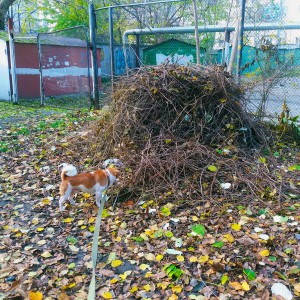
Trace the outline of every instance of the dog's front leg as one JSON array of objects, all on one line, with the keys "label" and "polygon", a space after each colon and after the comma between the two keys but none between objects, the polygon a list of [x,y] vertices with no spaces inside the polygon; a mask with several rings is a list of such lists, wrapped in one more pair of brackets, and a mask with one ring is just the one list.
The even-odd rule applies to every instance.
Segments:
[{"label": "dog's front leg", "polygon": [[77,206],[77,203],[75,202],[73,197],[74,197],[75,192],[72,192],[69,198],[70,204],[73,204],[71,205]]},{"label": "dog's front leg", "polygon": [[62,196],[61,196],[59,200],[59,205],[60,211],[63,211],[64,209],[64,203],[67,199],[66,195]]}]

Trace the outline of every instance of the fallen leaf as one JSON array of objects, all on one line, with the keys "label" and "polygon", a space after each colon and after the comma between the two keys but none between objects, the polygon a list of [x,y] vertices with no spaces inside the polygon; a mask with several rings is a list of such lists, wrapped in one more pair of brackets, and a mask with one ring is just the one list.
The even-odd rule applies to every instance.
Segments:
[{"label": "fallen leaf", "polygon": [[249,291],[250,290],[250,286],[249,285],[245,280],[242,284],[242,289],[245,291]]},{"label": "fallen leaf", "polygon": [[42,253],[41,256],[45,258],[48,258],[52,256],[52,254],[48,251],[46,251]]},{"label": "fallen leaf", "polygon": [[29,291],[29,296],[28,294],[29,300],[42,300],[43,298],[43,297],[42,293],[38,291],[38,292]]},{"label": "fallen leaf", "polygon": [[112,292],[107,291],[105,292],[101,295],[104,299],[112,299],[113,297],[111,293]]},{"label": "fallen leaf", "polygon": [[231,225],[231,228],[236,231],[239,231],[241,229],[241,225],[237,223],[235,223]]},{"label": "fallen leaf", "polygon": [[288,300],[292,300],[293,298],[293,296],[289,289],[284,285],[281,283],[274,283],[271,288],[271,292],[275,295],[281,296],[283,299]]},{"label": "fallen leaf", "polygon": [[114,260],[111,262],[111,266],[113,267],[117,267],[123,264],[124,263],[120,260]]},{"label": "fallen leaf", "polygon": [[242,285],[238,282],[229,282],[229,285],[235,289],[236,290],[242,290]]},{"label": "fallen leaf", "polygon": [[266,257],[270,255],[270,254],[268,249],[267,249],[260,251],[259,255],[260,253],[260,256]]}]

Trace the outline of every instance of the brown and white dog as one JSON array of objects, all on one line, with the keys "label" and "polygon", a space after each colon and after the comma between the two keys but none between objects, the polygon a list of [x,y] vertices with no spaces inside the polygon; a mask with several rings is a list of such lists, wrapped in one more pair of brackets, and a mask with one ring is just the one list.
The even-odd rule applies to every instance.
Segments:
[{"label": "brown and white dog", "polygon": [[76,205],[73,199],[74,194],[80,191],[96,195],[96,203],[99,208],[100,206],[100,202],[103,197],[103,193],[116,182],[117,178],[120,174],[120,171],[116,167],[123,167],[123,163],[118,159],[107,159],[104,163],[104,169],[98,170],[93,172],[77,174],[77,169],[73,165],[64,163],[58,167],[63,167],[61,174],[60,196],[59,203],[60,211],[64,210],[64,206],[65,201],[69,199],[71,204]]}]

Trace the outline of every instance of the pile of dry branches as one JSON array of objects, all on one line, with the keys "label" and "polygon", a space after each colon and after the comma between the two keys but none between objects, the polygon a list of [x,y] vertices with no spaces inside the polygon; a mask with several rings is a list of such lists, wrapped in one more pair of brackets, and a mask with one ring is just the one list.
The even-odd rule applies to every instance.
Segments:
[{"label": "pile of dry branches", "polygon": [[239,194],[247,193],[256,194],[265,189],[266,181],[270,189],[275,188],[275,183],[265,175],[266,168],[255,160],[244,159],[247,155],[251,157],[255,155],[255,149],[267,144],[270,135],[262,125],[258,123],[245,112],[242,101],[243,97],[242,92],[229,75],[221,70],[202,67],[189,67],[174,65],[164,65],[150,68],[145,68],[129,77],[125,78],[116,84],[111,110],[100,119],[94,131],[95,137],[89,145],[96,162],[112,156],[120,158],[129,169],[128,176],[126,184],[146,193],[157,195],[165,191],[181,191],[193,197],[218,195],[225,192],[221,187],[221,183],[230,183],[232,192]]}]

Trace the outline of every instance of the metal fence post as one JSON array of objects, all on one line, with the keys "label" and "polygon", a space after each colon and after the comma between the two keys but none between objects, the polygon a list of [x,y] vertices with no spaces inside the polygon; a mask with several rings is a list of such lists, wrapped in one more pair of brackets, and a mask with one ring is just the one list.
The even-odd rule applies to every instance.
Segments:
[{"label": "metal fence post", "polygon": [[12,94],[13,104],[18,104],[18,88],[17,83],[16,64],[15,50],[14,41],[14,36],[13,19],[10,17],[8,17],[8,23],[9,43],[10,57],[11,69],[12,89]]},{"label": "metal fence post", "polygon": [[113,8],[111,7],[109,7],[109,24],[110,42],[110,49],[111,61],[110,59],[111,67],[111,79],[112,83],[113,83],[115,71],[115,67],[114,52],[114,48],[113,31]]},{"label": "metal fence post", "polygon": [[37,37],[38,55],[39,64],[40,82],[40,95],[41,103],[40,101],[41,106],[44,106],[45,102],[45,98],[44,87],[43,80],[42,63],[42,54],[40,38],[40,34],[38,34]]},{"label": "metal fence post", "polygon": [[240,78],[241,74],[240,74],[242,59],[243,40],[244,28],[245,10],[245,8],[246,0],[241,0],[240,17],[239,31],[238,34],[239,34],[238,39],[238,48],[237,59],[236,78],[238,83],[240,83]]},{"label": "metal fence post", "polygon": [[99,101],[99,93],[98,72],[98,62],[97,55],[96,34],[96,22],[94,6],[92,3],[89,3],[89,19],[90,39],[90,44],[92,52],[92,56],[93,86],[94,105],[94,109],[98,110],[100,108]]}]

